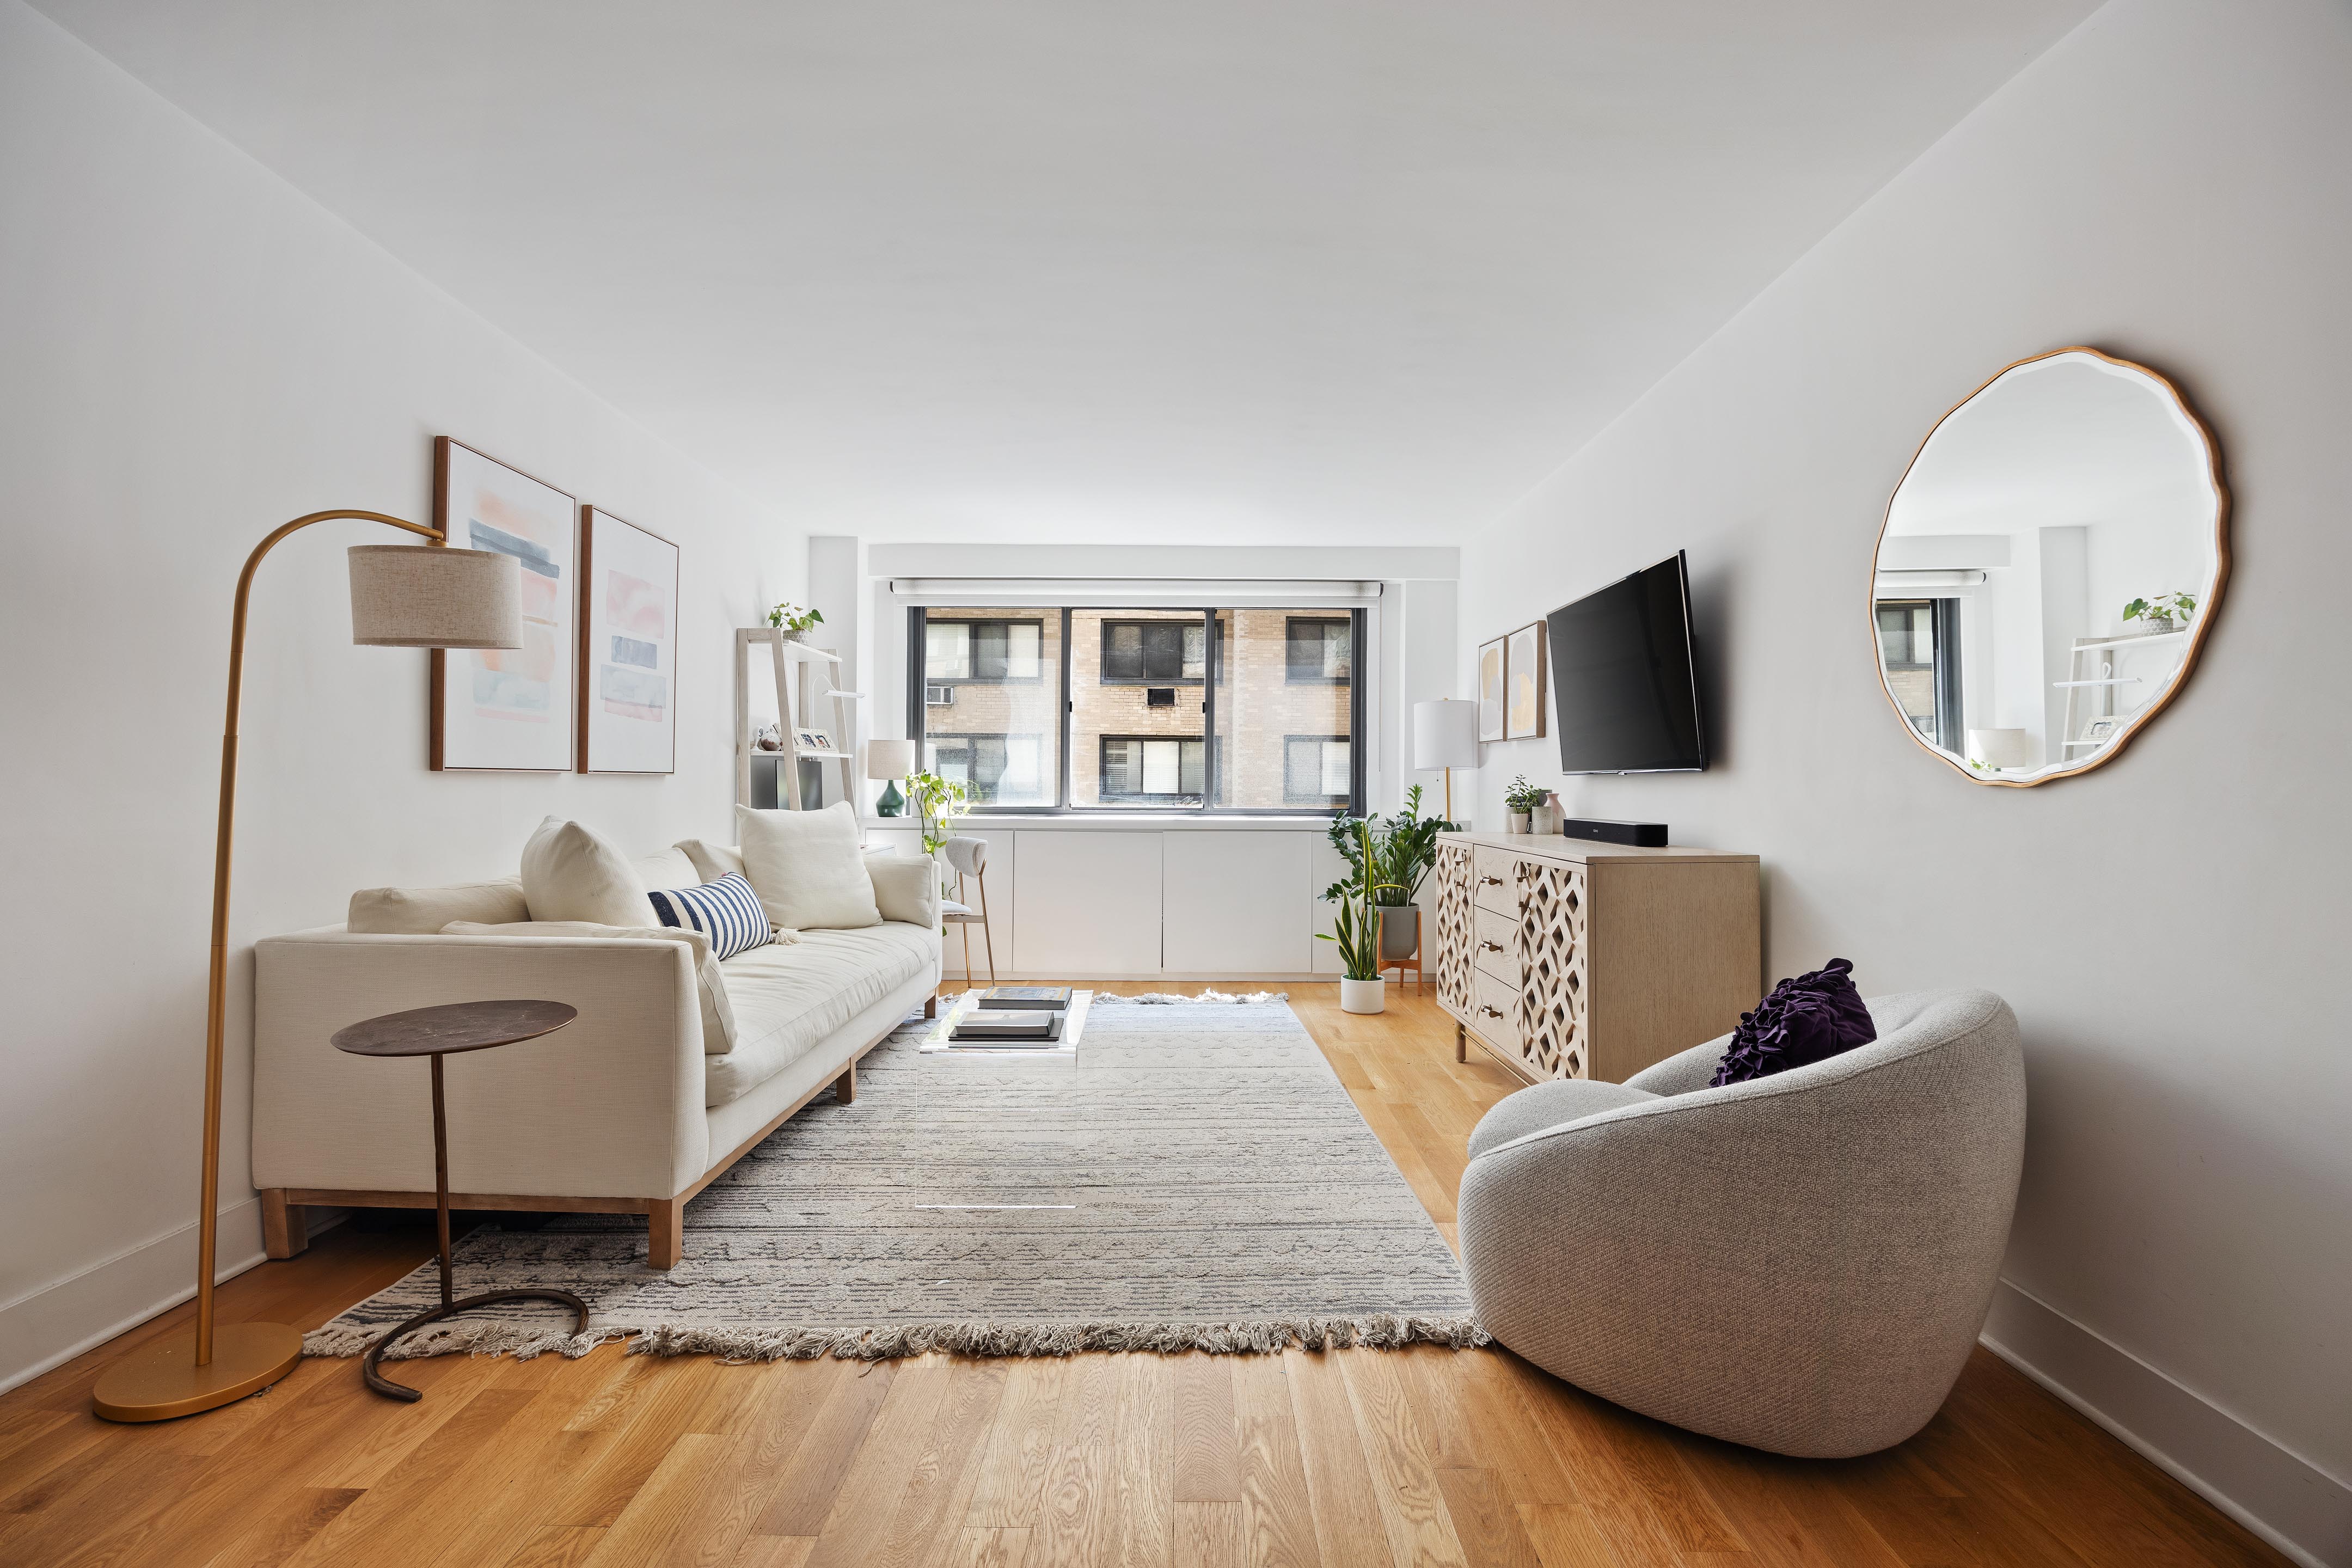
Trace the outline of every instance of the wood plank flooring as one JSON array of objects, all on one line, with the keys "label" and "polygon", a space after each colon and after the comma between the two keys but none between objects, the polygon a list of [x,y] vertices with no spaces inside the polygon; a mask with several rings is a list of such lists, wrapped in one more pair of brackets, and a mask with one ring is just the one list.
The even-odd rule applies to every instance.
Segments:
[{"label": "wood plank flooring", "polygon": [[[1585,1395],[1502,1352],[1354,1351],[1316,1354],[725,1365],[706,1358],[630,1357],[610,1345],[577,1361],[443,1358],[403,1363],[425,1399],[401,1405],[365,1394],[352,1361],[310,1361],[268,1394],[208,1415],[152,1426],[111,1426],[89,1414],[89,1387],[111,1357],[186,1323],[183,1307],[0,1398],[0,1563],[15,1567],[161,1564],[241,1568],[810,1568],[840,1564],[1013,1568],[1100,1564],[1531,1568],[1907,1568],[2283,1563],[2284,1559],[1988,1352],[1979,1350],[1941,1415],[1898,1450],[1835,1464],[1787,1460],[1689,1436]],[[1367,1019],[1339,1013],[1334,985],[1297,985],[1292,1001],[1448,1239],[1467,1130],[1516,1083],[1492,1061],[1454,1062],[1450,1022],[1424,997],[1391,993],[1390,1013]],[[220,1316],[316,1325],[429,1257],[429,1231],[364,1235],[337,1229],[298,1259],[257,1267],[222,1289]]]}]

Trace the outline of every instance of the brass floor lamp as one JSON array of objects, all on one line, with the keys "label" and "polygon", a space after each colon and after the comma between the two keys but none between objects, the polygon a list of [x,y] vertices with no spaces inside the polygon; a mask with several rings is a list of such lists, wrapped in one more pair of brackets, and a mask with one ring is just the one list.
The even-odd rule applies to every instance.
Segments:
[{"label": "brass floor lamp", "polygon": [[291,1327],[272,1323],[215,1324],[215,1283],[228,903],[241,676],[249,595],[257,564],[282,538],[310,524],[341,518],[376,521],[426,537],[426,546],[353,546],[349,552],[353,642],[363,646],[516,648],[521,646],[520,563],[509,554],[447,548],[442,531],[374,511],[336,510],[299,516],[268,534],[247,559],[234,598],[212,910],[195,1323],[194,1336],[173,1336],[116,1363],[96,1383],[94,1414],[121,1423],[163,1420],[215,1408],[259,1391],[286,1375],[301,1358],[301,1334]]}]

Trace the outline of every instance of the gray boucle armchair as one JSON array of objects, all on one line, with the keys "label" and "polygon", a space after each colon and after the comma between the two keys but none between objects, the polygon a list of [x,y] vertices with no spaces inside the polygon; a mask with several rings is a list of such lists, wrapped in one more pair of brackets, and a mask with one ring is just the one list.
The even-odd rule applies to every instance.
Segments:
[{"label": "gray boucle armchair", "polygon": [[1979,989],[1884,996],[1868,1002],[1879,1038],[1837,1058],[1741,1085],[1706,1088],[1729,1037],[1685,1051],[1618,1085],[1568,1080],[1528,1089],[1497,1104],[1473,1133],[1457,1209],[1462,1256],[1481,1325],[1522,1357],[1599,1395],[1684,1428],[1788,1455],[1845,1458],[1893,1446],[1925,1426],[1956,1382],[1988,1312],[2011,1218],[2021,1159],[2026,1095],[2016,1019],[2000,997]]}]

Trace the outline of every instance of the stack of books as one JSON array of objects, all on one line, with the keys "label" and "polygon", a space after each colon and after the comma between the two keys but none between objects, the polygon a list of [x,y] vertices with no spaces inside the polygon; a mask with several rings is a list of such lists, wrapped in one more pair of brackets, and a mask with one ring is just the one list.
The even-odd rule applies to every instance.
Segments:
[{"label": "stack of books", "polygon": [[1036,1048],[1060,1040],[1072,994],[1069,987],[996,986],[982,992],[976,1005],[957,1023],[950,1038],[959,1045]]}]

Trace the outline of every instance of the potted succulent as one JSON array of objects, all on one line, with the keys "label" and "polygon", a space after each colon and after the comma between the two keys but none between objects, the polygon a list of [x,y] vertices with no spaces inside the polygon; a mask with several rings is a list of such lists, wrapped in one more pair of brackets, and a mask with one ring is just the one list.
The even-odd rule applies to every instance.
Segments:
[{"label": "potted succulent", "polygon": [[[1339,994],[1343,1011],[1355,1014],[1378,1014],[1384,1011],[1384,982],[1381,976],[1379,929],[1374,899],[1391,885],[1373,879],[1379,852],[1370,821],[1359,819],[1352,822],[1350,861],[1365,872],[1332,886],[1322,897],[1336,904],[1332,933],[1317,933],[1318,939],[1336,942],[1344,967]],[[1341,838],[1340,826],[1335,822],[1332,840],[1337,844]]]},{"label": "potted succulent", "polygon": [[782,632],[788,641],[805,642],[808,630],[824,620],[822,614],[814,608],[805,608],[788,603],[773,605],[768,615],[769,626]]},{"label": "potted succulent", "polygon": [[1421,911],[1415,902],[1421,886],[1434,866],[1437,835],[1456,829],[1452,822],[1420,816],[1422,787],[1416,784],[1408,791],[1403,809],[1384,819],[1334,818],[1328,832],[1331,844],[1349,863],[1349,877],[1328,889],[1323,899],[1337,902],[1351,891],[1370,884],[1381,962],[1391,964],[1410,961],[1421,947]]},{"label": "potted succulent", "polygon": [[2193,595],[2170,591],[2149,598],[2136,598],[2124,607],[2124,621],[2138,623],[2137,629],[2150,635],[2169,634],[2177,629],[2176,621],[2184,626],[2196,611],[2197,601]]},{"label": "potted succulent", "polygon": [[1535,808],[1545,801],[1548,792],[1533,785],[1522,775],[1516,775],[1506,791],[1504,798],[1508,816],[1507,832],[1525,835],[1530,831],[1530,817]]}]

